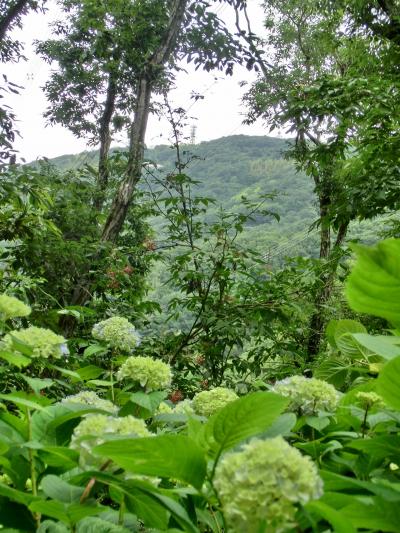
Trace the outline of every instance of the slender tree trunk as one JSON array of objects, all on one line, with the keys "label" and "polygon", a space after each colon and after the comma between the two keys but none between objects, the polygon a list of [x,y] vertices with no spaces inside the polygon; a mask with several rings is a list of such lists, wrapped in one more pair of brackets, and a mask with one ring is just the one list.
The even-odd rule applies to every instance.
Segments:
[{"label": "slender tree trunk", "polygon": [[110,73],[108,82],[107,93],[102,116],[100,122],[100,129],[99,133],[100,143],[97,188],[94,200],[94,207],[99,211],[101,210],[104,202],[104,197],[108,182],[109,174],[109,170],[108,161],[111,142],[111,130],[110,125],[114,113],[117,90],[117,86],[113,74]]},{"label": "slender tree trunk", "polygon": [[101,240],[105,242],[116,242],[126,217],[133,194],[137,184],[140,179],[142,170],[144,155],[144,143],[150,109],[150,102],[152,91],[152,82],[144,75],[139,82],[136,99],[135,119],[131,127],[129,153],[126,175],[119,188],[114,199],[107,219],[102,232]]},{"label": "slender tree trunk", "polygon": [[28,6],[30,0],[19,0],[12,5],[11,5],[7,11],[0,18],[0,46],[4,39],[7,32],[17,18],[24,13]]},{"label": "slender tree trunk", "polygon": [[[163,71],[176,45],[177,38],[183,22],[186,8],[189,0],[174,0],[172,7],[168,26],[159,47],[143,69],[141,75],[138,80],[135,113],[130,133],[130,140],[128,164],[125,175],[115,196],[101,235],[101,243],[116,243],[122,228],[137,184],[140,179],[142,170],[144,153],[144,144],[150,107],[150,102],[153,88]],[[78,281],[73,293],[71,305],[82,305],[91,298],[92,277],[90,275]],[[60,324],[66,336],[72,334],[75,324],[71,317],[64,317]]]},{"label": "slender tree trunk", "polygon": [[[331,296],[333,288],[340,257],[339,250],[344,241],[347,233],[349,222],[345,220],[339,227],[337,234],[335,243],[330,253],[324,257],[330,261],[327,272],[322,274],[320,279],[322,286],[317,294],[314,302],[315,306],[315,310],[310,320],[309,329],[309,333],[307,349],[308,358],[310,361],[318,354],[324,331],[325,323],[324,309]],[[326,250],[325,246],[322,246],[322,228],[321,230],[321,249]]]}]

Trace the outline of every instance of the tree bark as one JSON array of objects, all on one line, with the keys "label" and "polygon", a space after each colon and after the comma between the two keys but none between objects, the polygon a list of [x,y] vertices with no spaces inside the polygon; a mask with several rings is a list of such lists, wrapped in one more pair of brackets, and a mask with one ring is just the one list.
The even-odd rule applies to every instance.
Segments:
[{"label": "tree bark", "polygon": [[102,116],[100,122],[100,128],[99,133],[100,143],[97,188],[94,200],[94,207],[99,211],[101,210],[104,202],[104,197],[108,182],[109,174],[109,170],[108,161],[111,142],[111,130],[110,125],[114,113],[117,90],[117,86],[113,74],[110,73],[108,82],[107,93]]},{"label": "tree bark", "polygon": [[30,0],[18,0],[14,5],[10,6],[8,10],[0,19],[0,46],[4,39],[7,32],[12,25],[20,15],[22,15],[28,6]]},{"label": "tree bark", "polygon": [[[150,109],[150,102],[153,89],[160,76],[176,45],[177,38],[183,22],[186,8],[189,0],[174,0],[171,10],[168,26],[158,48],[143,69],[137,83],[136,105],[134,117],[131,128],[128,162],[125,175],[115,196],[102,232],[99,247],[99,254],[101,249],[101,244],[116,242],[123,226],[137,184],[140,179],[142,170],[144,153],[144,143]],[[91,276],[87,276],[79,281],[73,292],[71,305],[84,305],[91,297],[91,288],[93,280]],[[71,335],[76,322],[66,315],[60,323],[65,335]]]},{"label": "tree bark", "polygon": [[332,261],[327,271],[321,275],[320,281],[322,285],[316,296],[314,303],[315,310],[310,320],[309,327],[309,333],[307,349],[308,360],[310,361],[318,354],[324,330],[326,320],[324,314],[324,308],[331,296],[333,288],[340,257],[339,256],[339,250],[344,241],[348,229],[349,221],[344,221],[339,227],[337,234],[335,243],[330,253],[325,258]]}]

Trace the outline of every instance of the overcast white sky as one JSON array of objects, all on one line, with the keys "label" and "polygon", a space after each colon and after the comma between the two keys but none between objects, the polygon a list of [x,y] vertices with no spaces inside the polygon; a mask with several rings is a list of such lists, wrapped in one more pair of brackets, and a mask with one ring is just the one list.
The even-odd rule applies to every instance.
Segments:
[{"label": "overcast white sky", "polygon": [[[42,115],[48,104],[41,88],[49,75],[50,67],[34,54],[32,43],[34,39],[44,39],[50,36],[49,22],[58,17],[58,11],[53,0],[48,3],[49,11],[45,14],[32,14],[25,17],[23,30],[17,34],[26,45],[25,51],[28,61],[6,66],[2,69],[12,81],[24,87],[20,95],[8,99],[19,119],[18,128],[22,136],[15,144],[21,156],[30,161],[42,156],[53,157],[64,154],[81,152],[87,148],[85,140],[76,138],[66,129],[58,126],[48,127]],[[177,78],[177,87],[172,96],[172,103],[187,108],[192,105],[189,115],[197,118],[191,122],[197,125],[197,142],[213,139],[233,134],[265,135],[266,131],[261,123],[245,127],[242,123],[245,110],[240,101],[245,90],[238,85],[243,81],[250,82],[255,79],[255,73],[250,73],[244,68],[236,67],[233,77],[227,77],[222,73],[207,73],[194,70],[190,65],[186,65],[188,73],[180,72]],[[146,142],[150,146],[167,142],[169,134],[167,124],[153,116],[149,123]],[[262,11],[257,0],[249,0],[249,12],[251,16],[254,31],[262,31]],[[218,7],[218,15],[225,20],[230,20],[229,6]],[[204,94],[204,100],[199,100],[194,104],[190,97],[193,91]],[[118,140],[120,145],[127,144],[122,135]]]}]

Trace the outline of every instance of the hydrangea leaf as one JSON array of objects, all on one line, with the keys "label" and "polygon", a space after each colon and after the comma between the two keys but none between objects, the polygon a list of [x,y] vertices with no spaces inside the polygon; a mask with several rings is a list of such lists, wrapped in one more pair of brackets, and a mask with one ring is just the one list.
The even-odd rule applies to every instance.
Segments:
[{"label": "hydrangea leaf", "polygon": [[325,334],[330,345],[334,348],[338,348],[338,341],[343,334],[350,333],[366,333],[367,331],[365,327],[359,322],[354,320],[346,319],[340,320],[332,320],[328,323]]},{"label": "hydrangea leaf", "polygon": [[84,491],[84,487],[75,486],[63,480],[59,476],[53,475],[46,475],[41,481],[41,488],[45,495],[50,498],[61,502],[68,503],[78,503],[83,492]]},{"label": "hydrangea leaf", "polygon": [[325,503],[320,501],[313,501],[306,504],[306,509],[313,514],[315,514],[325,520],[333,526],[335,533],[356,533],[356,530],[346,517],[342,516],[339,512]]},{"label": "hydrangea leaf", "polygon": [[287,399],[270,392],[263,392],[259,391],[240,398],[230,403],[212,416],[205,425],[204,432],[205,439],[211,451],[218,455],[223,451],[233,447],[248,438],[266,431],[279,416],[289,403]]},{"label": "hydrangea leaf", "polygon": [[400,357],[396,357],[387,363],[383,368],[379,375],[377,382],[377,391],[390,406],[400,411]]},{"label": "hydrangea leaf", "polygon": [[346,293],[349,304],[356,311],[384,318],[396,326],[400,325],[400,240],[390,239],[378,243],[375,247],[354,246],[357,256],[357,261],[348,279],[346,287]]},{"label": "hydrangea leaf", "polygon": [[31,358],[18,352],[1,351],[0,354],[0,358],[6,361],[10,364],[17,366],[19,368],[23,368],[32,363]]},{"label": "hydrangea leaf", "polygon": [[189,438],[183,435],[163,435],[154,437],[133,439],[124,439],[108,442],[95,447],[92,452],[111,459],[122,468],[135,473],[153,476],[170,477],[184,481],[198,488],[202,487],[206,472],[206,463],[203,451]]},{"label": "hydrangea leaf", "polygon": [[400,337],[394,336],[389,336],[379,335],[375,336],[367,334],[360,333],[356,334],[353,334],[353,336],[358,343],[369,350],[372,353],[380,356],[387,360],[389,360],[400,355]]}]

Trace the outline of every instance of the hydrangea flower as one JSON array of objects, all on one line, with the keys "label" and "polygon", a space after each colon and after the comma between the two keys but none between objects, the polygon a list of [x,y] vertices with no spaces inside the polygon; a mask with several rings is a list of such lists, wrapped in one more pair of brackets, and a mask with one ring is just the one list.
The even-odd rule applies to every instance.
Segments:
[{"label": "hydrangea flower", "polygon": [[64,337],[56,334],[52,331],[48,329],[32,326],[26,329],[14,330],[8,333],[3,339],[3,349],[10,350],[19,351],[13,340],[14,337],[19,342],[28,346],[32,351],[31,357],[36,358],[51,358],[49,357],[59,358],[64,355],[66,350],[68,351]]},{"label": "hydrangea flower", "polygon": [[165,402],[161,402],[158,407],[156,414],[169,414],[173,413],[173,409],[169,404]]},{"label": "hydrangea flower", "polygon": [[214,484],[220,498],[227,521],[234,532],[258,533],[260,524],[265,523],[266,531],[277,532],[282,532],[294,526],[293,522],[296,511],[296,504],[305,504],[309,501],[320,497],[324,489],[316,467],[310,458],[302,456],[298,450],[290,446],[281,436],[266,440],[254,440],[244,446],[242,450],[225,455],[217,466],[214,480]]},{"label": "hydrangea flower", "polygon": [[131,352],[140,344],[140,336],[133,325],[126,318],[115,316],[95,324],[92,330],[92,334],[94,338],[102,341],[106,341],[111,347],[122,351]]},{"label": "hydrangea flower", "polygon": [[159,390],[167,388],[171,383],[172,377],[171,366],[159,360],[152,359],[151,357],[135,356],[130,356],[123,364],[117,373],[117,379],[119,380],[128,379],[132,381],[140,383],[140,385],[148,390]]},{"label": "hydrangea flower", "polygon": [[173,413],[177,414],[181,414],[190,415],[194,414],[194,410],[193,408],[192,401],[188,399],[186,399],[178,403],[174,406]]},{"label": "hydrangea flower", "polygon": [[31,308],[27,305],[15,297],[9,296],[5,294],[0,294],[0,318],[3,320],[8,320],[9,318],[22,317],[28,316],[31,312]]},{"label": "hydrangea flower", "polygon": [[385,402],[381,396],[373,392],[359,392],[356,394],[356,398],[361,405],[363,409],[369,409],[374,406],[377,407],[385,407]]},{"label": "hydrangea flower", "polygon": [[63,404],[73,403],[76,404],[82,404],[90,406],[107,411],[114,414],[118,413],[118,407],[114,405],[111,401],[100,398],[94,391],[82,391],[77,394],[65,397],[61,402]]},{"label": "hydrangea flower", "polygon": [[130,415],[120,418],[99,414],[94,414],[86,417],[75,427],[71,440],[70,447],[80,452],[80,460],[81,466],[85,466],[98,465],[101,461],[101,459],[93,455],[91,451],[94,447],[105,442],[108,435],[126,436],[135,437],[147,437],[151,435],[146,426],[145,422]]},{"label": "hydrangea flower", "polygon": [[217,387],[208,391],[203,391],[196,394],[193,399],[192,403],[195,413],[199,415],[208,417],[229,403],[237,399],[238,397],[234,391],[230,389],[222,387]]},{"label": "hydrangea flower", "polygon": [[314,414],[319,411],[324,411],[333,412],[337,407],[339,399],[339,392],[330,384],[321,380],[313,378],[308,378],[301,376],[293,376],[277,382],[272,389],[276,393],[289,398],[290,402],[288,408],[289,410],[298,411],[306,415]]}]

